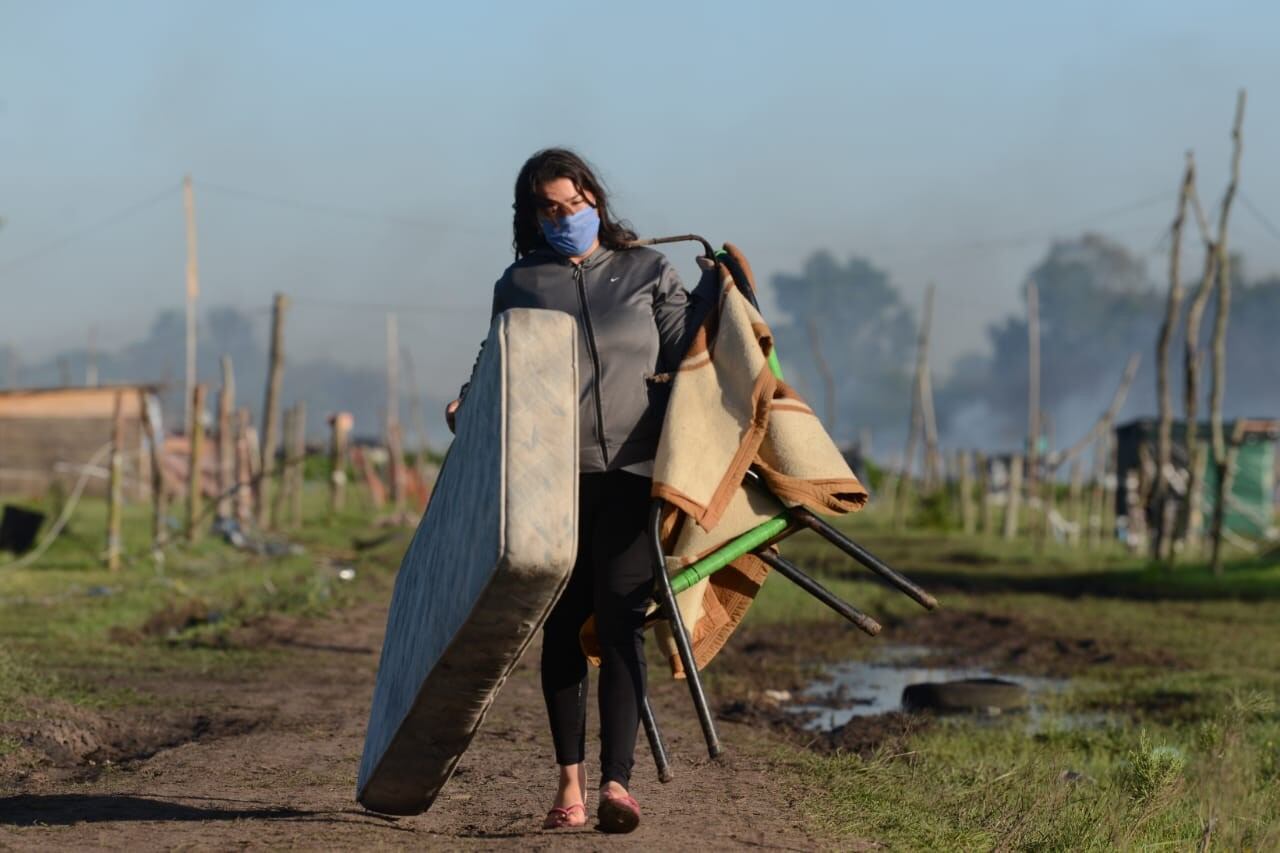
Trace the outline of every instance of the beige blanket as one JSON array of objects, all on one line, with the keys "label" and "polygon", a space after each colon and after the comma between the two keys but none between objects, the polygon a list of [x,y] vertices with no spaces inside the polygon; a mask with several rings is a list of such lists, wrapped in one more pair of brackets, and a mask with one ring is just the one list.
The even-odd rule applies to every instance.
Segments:
[{"label": "beige blanket", "polygon": [[[769,364],[774,338],[760,314],[739,291],[726,265],[720,265],[719,305],[707,314],[674,378],[655,465],[653,492],[670,506],[663,525],[668,573],[676,572],[789,507],[802,506],[827,515],[853,512],[863,507],[869,496],[812,410],[793,389],[775,375]],[[697,665],[700,670],[720,649],[742,619],[769,571],[757,557],[747,555],[676,597],[691,636]],[[657,622],[658,639],[677,677],[684,674],[666,621]],[[748,262],[733,245],[724,248],[746,275],[751,290],[756,289]],[[751,467],[759,473],[768,491],[742,484]],[[592,655],[594,643],[590,623],[583,633],[584,646]]]}]

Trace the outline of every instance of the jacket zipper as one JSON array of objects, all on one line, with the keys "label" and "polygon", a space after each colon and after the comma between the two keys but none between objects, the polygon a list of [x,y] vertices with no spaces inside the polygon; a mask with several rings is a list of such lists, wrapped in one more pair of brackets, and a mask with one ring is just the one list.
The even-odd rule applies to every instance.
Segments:
[{"label": "jacket zipper", "polygon": [[600,359],[595,340],[586,293],[584,272],[580,263],[574,267],[574,275],[582,311],[586,337],[594,371],[593,394],[595,402],[597,432],[603,463],[607,469],[608,456],[605,439],[602,398],[600,387],[602,381]]}]

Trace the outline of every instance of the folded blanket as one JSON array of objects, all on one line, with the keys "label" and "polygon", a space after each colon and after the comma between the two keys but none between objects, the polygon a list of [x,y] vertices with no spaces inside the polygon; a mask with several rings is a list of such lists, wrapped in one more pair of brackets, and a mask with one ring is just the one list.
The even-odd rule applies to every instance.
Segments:
[{"label": "folded blanket", "polygon": [[[708,312],[675,376],[655,463],[653,494],[669,504],[662,524],[668,572],[672,574],[790,507],[802,506],[827,515],[854,512],[866,504],[868,494],[810,407],[770,366],[774,338],[760,314],[735,284],[729,267],[742,270],[752,291],[755,287],[749,264],[733,245],[725,245],[730,264],[718,264],[719,304]],[[747,554],[676,597],[692,640],[695,660],[700,670],[719,651],[744,616],[769,571],[760,559]],[[659,641],[677,677],[684,674],[665,619],[657,627]],[[744,476],[753,467],[766,488],[744,485]],[[582,636],[589,655],[594,651],[590,625]]]}]

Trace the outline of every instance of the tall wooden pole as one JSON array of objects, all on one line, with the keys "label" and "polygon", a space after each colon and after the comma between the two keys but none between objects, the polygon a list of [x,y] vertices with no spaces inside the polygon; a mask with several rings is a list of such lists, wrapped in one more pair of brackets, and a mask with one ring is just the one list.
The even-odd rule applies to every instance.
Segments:
[{"label": "tall wooden pole", "polygon": [[1226,377],[1226,337],[1231,297],[1230,259],[1227,248],[1229,212],[1239,183],[1239,170],[1242,148],[1242,126],[1246,97],[1243,88],[1238,95],[1235,119],[1232,130],[1233,150],[1229,183],[1225,192],[1218,221],[1217,256],[1217,305],[1212,343],[1212,378],[1210,398],[1210,421],[1214,463],[1217,470],[1215,511],[1211,563],[1214,574],[1222,574],[1221,542],[1230,475],[1227,443],[1224,433],[1222,411]]},{"label": "tall wooden pole", "polygon": [[122,547],[121,536],[121,525],[123,505],[123,472],[124,426],[123,393],[118,391],[115,395],[112,440],[109,474],[109,494],[106,545],[106,566],[108,570],[114,572],[119,570]]},{"label": "tall wooden pole", "polygon": [[197,250],[197,235],[194,196],[191,175],[186,175],[183,184],[183,194],[186,229],[187,260],[186,267],[186,378],[184,420],[184,427],[189,433],[192,413],[193,390],[196,382],[197,332],[197,310],[196,305],[199,293]]},{"label": "tall wooden pole", "polygon": [[1176,505],[1173,500],[1169,479],[1172,474],[1173,460],[1172,448],[1173,404],[1169,372],[1169,352],[1174,330],[1179,321],[1183,296],[1180,274],[1182,235],[1188,202],[1195,182],[1195,167],[1193,155],[1188,151],[1180,187],[1175,217],[1171,226],[1171,242],[1168,291],[1165,314],[1158,337],[1156,349],[1157,391],[1159,410],[1159,422],[1157,434],[1157,469],[1151,514],[1157,523],[1152,540],[1152,555],[1154,559],[1172,560]]},{"label": "tall wooden pole", "polygon": [[186,529],[187,542],[196,542],[201,536],[202,529],[201,518],[203,506],[203,455],[205,439],[205,432],[201,421],[205,403],[206,385],[197,383],[193,391],[191,407],[191,419],[188,426],[190,456]]},{"label": "tall wooden pole", "polygon": [[284,343],[283,338],[284,316],[288,301],[284,294],[278,293],[274,296],[268,373],[263,414],[263,425],[259,471],[258,508],[258,526],[265,529],[270,527],[272,506],[271,493],[273,487],[272,478],[275,468],[275,457],[279,440],[279,399],[284,367]]},{"label": "tall wooden pole", "polygon": [[219,470],[218,487],[220,496],[217,507],[218,519],[225,520],[234,517],[235,496],[232,490],[236,484],[236,468],[233,417],[235,390],[233,364],[230,355],[224,355],[221,359],[222,384],[218,397],[218,462]]}]

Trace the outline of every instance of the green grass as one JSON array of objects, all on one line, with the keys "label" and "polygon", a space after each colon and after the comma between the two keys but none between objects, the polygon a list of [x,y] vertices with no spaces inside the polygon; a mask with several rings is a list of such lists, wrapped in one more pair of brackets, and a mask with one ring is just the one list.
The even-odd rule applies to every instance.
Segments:
[{"label": "green grass", "polygon": [[[219,648],[219,636],[267,614],[314,615],[386,595],[404,544],[394,542],[359,553],[353,548],[353,538],[371,538],[383,532],[371,526],[369,515],[357,511],[334,518],[326,517],[323,485],[311,483],[306,493],[308,522],[302,529],[281,534],[302,550],[275,558],[233,549],[212,534],[192,545],[178,539],[166,550],[163,564],[151,557],[149,512],[145,506],[130,505],[124,519],[125,562],[117,573],[106,570],[99,551],[105,528],[104,502],[85,499],[78,507],[65,533],[32,566],[0,570],[0,720],[28,715],[33,701],[55,699],[94,709],[145,704],[150,698],[126,685],[143,677],[157,677],[166,672],[232,673],[273,652],[241,648]],[[354,567],[356,578],[348,582],[339,578],[339,567]]]},{"label": "green grass", "polygon": [[[1030,542],[1007,543],[950,533],[889,531],[882,523],[854,518],[840,525],[851,535],[939,597],[945,609],[1009,616],[1052,636],[1095,639],[1108,647],[1163,654],[1169,666],[1091,666],[1073,678],[1064,692],[1051,697],[1038,726],[1007,718],[999,724],[949,718],[910,737],[906,746],[867,758],[846,754],[826,756],[789,748],[780,753],[811,819],[839,838],[872,839],[903,850],[1025,849],[1029,850],[1196,849],[1207,831],[1217,849],[1280,849],[1280,561],[1240,557],[1218,578],[1201,565],[1188,565],[1169,572],[1113,547],[1101,554]],[[816,537],[802,536],[784,546],[784,553],[871,615],[908,616],[919,609]],[[837,618],[784,580],[768,581],[747,619],[758,624]]]}]

